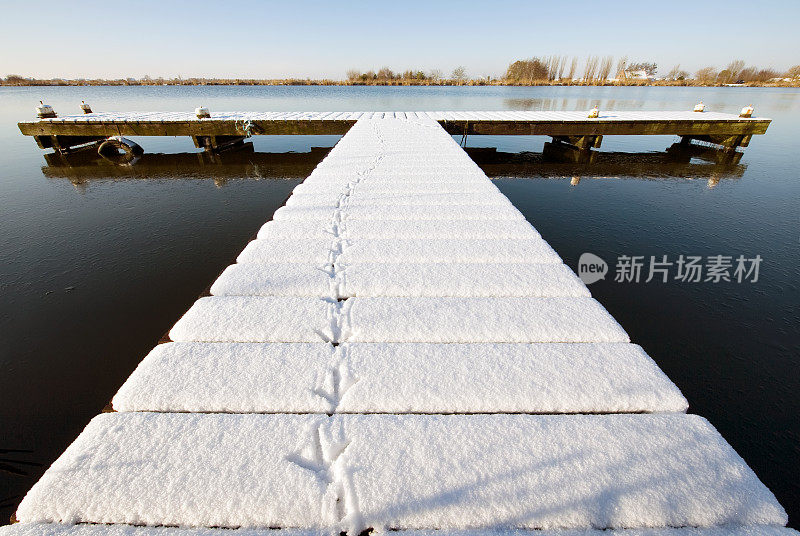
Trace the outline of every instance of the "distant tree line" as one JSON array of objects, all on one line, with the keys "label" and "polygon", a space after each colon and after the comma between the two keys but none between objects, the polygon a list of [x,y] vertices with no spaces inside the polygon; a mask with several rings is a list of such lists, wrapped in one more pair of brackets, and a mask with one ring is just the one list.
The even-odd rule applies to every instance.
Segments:
[{"label": "distant tree line", "polygon": [[449,78],[445,77],[442,71],[438,69],[434,69],[426,71],[419,69],[408,69],[402,72],[394,72],[390,67],[382,67],[377,71],[369,70],[364,72],[356,69],[348,70],[346,74],[348,83],[367,83],[414,82],[426,82],[437,83],[448,82],[463,83],[468,80],[467,72],[465,67],[459,66],[452,70]]},{"label": "distant tree line", "polygon": [[626,56],[615,61],[614,56],[589,56],[579,64],[579,58],[556,55],[515,61],[509,65],[503,78],[503,82],[516,84],[567,83],[593,84],[616,83],[640,83],[644,81],[679,82],[692,82],[704,84],[715,84],[785,82],[797,82],[800,77],[800,65],[791,67],[786,73],[770,68],[748,67],[743,60],[732,61],[723,70],[718,70],[714,67],[706,67],[699,70],[693,76],[677,64],[658,80],[654,79],[659,66],[654,62],[629,62]]},{"label": "distant tree line", "polygon": [[12,74],[0,79],[0,85],[13,86],[135,86],[178,85],[193,86],[204,85],[340,85],[341,81],[325,79],[320,80],[291,78],[283,79],[227,78],[207,78],[193,77],[187,78],[179,77],[169,78],[144,76],[140,78],[94,79],[66,79],[62,78],[42,79]]},{"label": "distant tree line", "polygon": [[793,66],[785,72],[781,72],[771,68],[761,68],[752,66],[748,67],[743,60],[737,60],[730,62],[723,70],[718,70],[712,66],[702,68],[695,73],[694,79],[706,83],[716,83],[720,84],[741,83],[763,83],[777,78],[782,79],[800,79],[800,65]]},{"label": "distant tree line", "polygon": [[711,66],[700,69],[692,75],[677,64],[657,79],[658,65],[654,62],[629,62],[627,57],[616,59],[612,56],[589,56],[581,61],[578,57],[555,55],[513,61],[501,78],[468,76],[465,66],[455,67],[447,77],[438,69],[408,69],[396,72],[388,67],[365,71],[354,69],[347,71],[346,80],[286,78],[282,79],[174,77],[170,78],[145,76],[140,78],[96,79],[41,79],[12,74],[0,79],[0,85],[11,86],[88,86],[97,85],[126,86],[151,85],[544,85],[594,85],[611,84],[634,85],[721,85],[725,84],[776,85],[800,85],[800,64],[782,72],[774,69],[748,66],[741,60],[732,61],[721,70]]}]

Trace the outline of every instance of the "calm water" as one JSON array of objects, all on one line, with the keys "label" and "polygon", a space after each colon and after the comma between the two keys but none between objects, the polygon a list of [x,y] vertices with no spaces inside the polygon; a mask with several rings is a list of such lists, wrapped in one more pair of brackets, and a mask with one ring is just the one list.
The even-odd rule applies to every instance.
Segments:
[{"label": "calm water", "polygon": [[[198,154],[188,139],[139,139],[148,153],[133,169],[112,168],[89,156],[48,164],[32,139],[21,136],[15,122],[33,117],[33,107],[41,98],[62,114],[75,112],[83,99],[97,110],[188,110],[202,104],[213,110],[584,110],[597,103],[602,110],[688,110],[700,99],[713,111],[737,112],[744,104],[755,104],[757,114],[775,119],[766,136],[755,137],[739,163],[720,167],[698,158],[676,162],[662,152],[676,140],[669,137],[606,139],[596,163],[571,165],[541,155],[545,137],[471,137],[469,147],[494,147],[505,153],[535,152],[494,158],[484,150],[473,153],[498,185],[573,269],[582,253],[591,252],[609,261],[612,274],[589,288],[682,390],[694,411],[708,418],[776,494],[796,527],[800,524],[800,381],[800,307],[800,177],[797,141],[800,137],[800,91],[792,89],[696,88],[483,88],[145,87],[141,88],[0,88],[0,455],[0,514],[5,522],[25,492],[95,414],[101,410],[146,353],[238,252],[324,154],[322,149],[303,155],[261,153],[309,152],[312,147],[332,147],[337,137],[256,137],[254,154],[227,155],[215,162]],[[676,257],[682,255],[763,257],[758,283],[614,283],[614,266],[619,255]]]}]

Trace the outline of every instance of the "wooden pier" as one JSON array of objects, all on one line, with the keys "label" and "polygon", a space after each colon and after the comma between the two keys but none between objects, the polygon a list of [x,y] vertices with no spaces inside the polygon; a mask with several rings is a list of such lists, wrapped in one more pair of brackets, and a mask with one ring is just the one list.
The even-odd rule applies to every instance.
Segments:
[{"label": "wooden pier", "polygon": [[796,536],[776,499],[705,418],[687,413],[687,401],[641,347],[637,346],[547,243],[432,117],[361,117],[209,289],[171,329],[168,340],[149,353],[112,400],[114,411],[97,416],[24,498],[15,515],[20,523],[0,529],[0,536],[230,536],[316,536],[391,531],[403,536],[511,535],[516,536]]},{"label": "wooden pier", "polygon": [[766,118],[747,118],[715,112],[642,112],[634,111],[602,112],[598,118],[588,118],[586,112],[513,111],[459,112],[434,112],[212,112],[210,118],[199,119],[193,113],[171,112],[111,112],[64,116],[19,123],[20,132],[34,137],[41,148],[52,148],[65,151],[73,147],[106,139],[111,136],[192,136],[196,146],[216,150],[227,147],[253,135],[343,135],[360,119],[382,119],[387,118],[433,120],[451,135],[536,135],[550,136],[556,141],[586,150],[600,147],[603,136],[620,135],[677,135],[687,142],[697,140],[716,144],[730,150],[747,146],[752,136],[765,133],[771,120]]}]

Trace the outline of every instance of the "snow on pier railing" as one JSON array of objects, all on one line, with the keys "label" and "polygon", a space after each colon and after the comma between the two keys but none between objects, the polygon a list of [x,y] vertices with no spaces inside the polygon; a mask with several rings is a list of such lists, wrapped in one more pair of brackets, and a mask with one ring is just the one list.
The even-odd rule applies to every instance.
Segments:
[{"label": "snow on pier railing", "polygon": [[357,535],[368,529],[397,531],[400,536],[597,536],[613,531],[620,536],[792,536],[784,510],[747,465],[704,418],[686,414],[687,401],[642,348],[629,342],[628,335],[438,124],[436,114],[364,114],[239,257],[176,324],[168,341],[151,351],[113,399],[114,412],[96,417],[26,496],[16,513],[20,523],[0,529],[0,536],[274,536]]},{"label": "snow on pier railing", "polygon": [[409,112],[298,112],[217,112],[212,110],[209,118],[199,119],[194,111],[178,112],[99,112],[84,114],[61,115],[53,118],[41,118],[41,122],[99,122],[110,121],[143,122],[161,121],[166,122],[209,121],[354,121],[361,119],[386,119],[452,121],[580,121],[615,120],[634,121],[677,120],[742,121],[740,115],[715,112],[705,112],[701,115],[690,110],[684,111],[602,111],[598,118],[588,118],[586,111],[445,111],[433,112],[429,111]]}]

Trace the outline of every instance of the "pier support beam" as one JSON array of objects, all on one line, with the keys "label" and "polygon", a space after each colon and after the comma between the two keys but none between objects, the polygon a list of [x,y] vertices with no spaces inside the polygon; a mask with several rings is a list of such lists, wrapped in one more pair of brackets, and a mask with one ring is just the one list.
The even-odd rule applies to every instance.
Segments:
[{"label": "pier support beam", "polygon": [[208,151],[213,151],[217,152],[226,150],[241,146],[244,144],[245,136],[191,136],[196,148],[203,148]]},{"label": "pier support beam", "polygon": [[44,135],[42,136],[34,136],[35,141],[40,148],[45,149],[51,148],[61,153],[65,153],[76,148],[105,140],[107,137],[89,136],[76,136]]},{"label": "pier support beam", "polygon": [[694,140],[705,142],[721,146],[726,151],[731,152],[735,151],[737,147],[747,147],[753,135],[732,135],[728,136],[724,135],[700,135],[698,136],[681,136],[681,144],[686,145],[690,144]]},{"label": "pier support beam", "polygon": [[743,152],[729,149],[724,147],[720,148],[695,144],[683,139],[679,142],[675,143],[665,150],[672,160],[682,162],[689,163],[692,158],[698,158],[711,163],[723,165],[738,165],[742,158]]},{"label": "pier support beam", "polygon": [[603,135],[586,135],[584,136],[552,136],[553,141],[555,142],[569,145],[579,149],[588,151],[592,148],[598,148],[601,146]]},{"label": "pier support beam", "polygon": [[546,142],[543,147],[542,155],[547,159],[553,161],[577,164],[586,164],[593,163],[598,153],[589,149],[584,149],[571,144],[556,142]]}]

